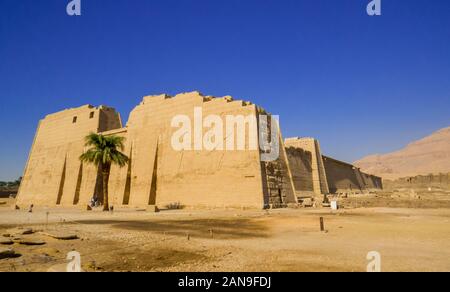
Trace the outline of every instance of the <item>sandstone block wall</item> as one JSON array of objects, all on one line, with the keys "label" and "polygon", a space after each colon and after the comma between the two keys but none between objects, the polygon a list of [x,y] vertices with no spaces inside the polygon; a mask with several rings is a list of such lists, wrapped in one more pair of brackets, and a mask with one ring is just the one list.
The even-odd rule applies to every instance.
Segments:
[{"label": "sandstone block wall", "polygon": [[[194,107],[202,108],[204,117],[211,114],[220,115],[225,121],[225,115],[257,115],[257,106],[226,98],[215,99],[203,96],[198,93],[189,93],[171,97],[166,95],[145,97],[143,102],[132,111],[125,134],[127,138],[126,154],[132,159],[128,169],[112,169],[111,192],[115,199],[114,204],[135,207],[142,207],[150,205],[158,205],[161,209],[173,205],[216,207],[238,207],[245,206],[261,208],[264,206],[264,191],[262,183],[260,156],[259,150],[229,151],[204,151],[200,150],[184,151],[174,150],[171,144],[171,139],[176,129],[171,127],[171,120],[176,115],[186,115],[194,122]],[[225,137],[226,141],[232,137]]]},{"label": "sandstone block wall", "polygon": [[[206,207],[210,208],[239,207],[263,208],[268,206],[283,207],[290,203],[296,203],[301,197],[353,190],[377,189],[383,186],[381,179],[361,172],[353,166],[322,155],[319,142],[312,138],[292,138],[284,141],[279,126],[263,109],[249,102],[239,101],[229,97],[216,98],[193,92],[171,96],[165,95],[147,96],[131,113],[127,124],[124,128],[119,115],[113,108],[84,106],[49,115],[40,122],[25,170],[16,205],[23,207],[33,204],[37,206],[79,206],[84,208],[95,195],[102,200],[102,186],[100,173],[96,166],[80,163],[79,156],[86,151],[84,138],[91,132],[121,136],[126,139],[124,152],[130,159],[130,163],[124,168],[113,166],[109,183],[110,203],[116,207],[133,208],[145,208],[156,205],[161,209],[177,207]],[[266,137],[272,137],[272,124],[278,130],[274,139],[278,139],[280,147],[277,161],[263,162],[259,142],[258,128],[260,115],[269,116],[269,128],[263,129]],[[224,149],[209,150],[204,147],[196,148],[194,144],[196,137],[203,141],[210,129],[204,125],[204,118],[214,114],[222,123],[223,136],[215,137],[214,143],[223,142]],[[190,122],[190,149],[175,149],[172,140],[179,128],[172,125],[175,116],[186,116]],[[246,138],[240,149],[237,140],[237,125],[233,124],[234,133],[227,132],[227,116],[249,119],[244,127]],[[193,115],[200,109],[202,116]],[[234,150],[227,149],[228,144],[233,146]],[[257,148],[250,148],[253,143]],[[248,122],[253,119],[255,123]]]},{"label": "sandstone block wall", "polygon": [[383,188],[382,179],[378,177],[361,172],[360,169],[352,165],[329,157],[324,156],[323,159],[327,176],[330,193],[344,193],[353,192],[357,193],[374,190],[381,189]]},{"label": "sandstone block wall", "polygon": [[319,142],[312,138],[288,138],[285,142],[286,148],[287,146],[288,159],[293,175],[294,185],[295,183],[297,195],[307,194],[312,191],[315,195],[325,194],[329,193],[329,189],[328,185],[327,176],[324,166]]},{"label": "sandstone block wall", "polygon": [[297,197],[302,197],[323,194],[327,194],[368,191],[372,190],[383,189],[383,184],[381,178],[361,172],[359,169],[350,164],[328,157],[322,155],[319,142],[312,138],[290,138],[285,141],[286,147],[287,159],[292,175],[292,180]]},{"label": "sandstone block wall", "polygon": [[85,136],[92,132],[97,132],[101,129],[110,128],[121,128],[120,116],[113,109],[106,107],[94,108],[89,105],[67,110],[58,113],[49,115],[40,121],[26,167],[18,194],[17,205],[27,205],[31,204],[47,206],[64,205],[72,205],[80,200],[92,196],[95,188],[90,181],[84,178],[97,176],[97,171],[95,167],[81,164],[79,157],[84,151]]},{"label": "sandstone block wall", "polygon": [[383,189],[383,183],[382,178],[372,175],[371,175],[361,172],[362,178],[363,176],[364,185],[366,189],[371,190]]},{"label": "sandstone block wall", "polygon": [[327,174],[328,182],[331,193],[335,193],[353,191],[362,191],[362,178],[360,174],[353,165],[339,161],[329,157],[323,157],[324,163]]},{"label": "sandstone block wall", "polygon": [[290,203],[297,203],[298,201],[293,180],[292,170],[289,165],[288,156],[280,129],[278,129],[279,133],[279,141],[280,149],[279,158],[273,162],[262,162],[263,184],[265,189],[266,197],[265,202],[271,206],[284,206]]},{"label": "sandstone block wall", "polygon": [[[249,124],[248,126],[245,149],[232,151],[220,150],[209,151],[202,149],[198,150],[180,151],[173,149],[171,140],[176,129],[170,124],[175,115],[186,115],[194,122],[194,108],[201,108],[204,116],[212,114],[222,117],[224,121],[226,115],[241,116],[251,116],[257,119],[264,111],[250,102],[236,101],[230,97],[218,98],[204,96],[197,92],[192,92],[171,97],[167,95],[147,96],[131,113],[126,127],[122,128],[120,116],[111,109],[105,107],[95,108],[89,106],[68,110],[48,116],[41,122],[32,148],[17,202],[20,207],[32,204],[39,206],[85,206],[96,193],[101,198],[101,180],[95,166],[82,164],[78,158],[85,151],[84,138],[91,132],[126,137],[125,153],[130,159],[129,166],[122,168],[112,167],[109,185],[110,203],[118,207],[144,208],[150,205],[156,205],[162,209],[177,206],[210,207],[247,207],[262,208],[268,205],[279,206],[296,201],[293,186],[284,148],[278,160],[270,163],[261,162],[261,154],[259,149],[250,150]],[[237,137],[223,136],[224,144],[234,139],[235,147]],[[282,138],[280,133],[279,138],[282,145]],[[203,128],[201,135],[206,134]]]},{"label": "sandstone block wall", "polygon": [[312,153],[304,150],[300,148],[288,147],[286,150],[288,156],[288,160],[291,168],[293,179],[294,184],[296,192],[300,193],[314,193],[313,175],[312,162]]}]

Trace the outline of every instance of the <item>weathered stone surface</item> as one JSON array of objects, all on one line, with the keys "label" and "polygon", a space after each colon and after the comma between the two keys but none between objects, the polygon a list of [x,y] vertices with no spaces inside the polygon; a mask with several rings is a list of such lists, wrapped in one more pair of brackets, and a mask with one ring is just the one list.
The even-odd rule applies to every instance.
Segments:
[{"label": "weathered stone surface", "polygon": [[[41,120],[32,148],[16,203],[23,209],[33,206],[60,206],[67,207],[76,205],[84,209],[93,197],[101,198],[101,188],[96,187],[98,170],[94,165],[81,164],[78,158],[85,150],[85,137],[92,132],[108,136],[114,135],[125,138],[123,153],[131,159],[129,165],[122,168],[112,166],[109,184],[110,206],[134,208],[167,209],[175,203],[185,207],[236,208],[263,208],[269,205],[283,207],[297,202],[296,193],[304,190],[317,194],[329,194],[329,185],[319,142],[313,138],[283,140],[280,130],[264,109],[248,102],[236,100],[230,97],[215,98],[196,92],[169,95],[148,96],[130,113],[127,125],[123,127],[120,116],[114,109],[103,106],[95,107],[88,105],[51,114]],[[279,153],[274,153],[274,161],[260,163],[266,153],[259,148],[259,129],[267,136],[279,140]],[[204,124],[210,117],[218,118],[223,123],[210,138],[211,131]],[[305,148],[304,154],[288,156],[285,145],[289,147]],[[272,127],[258,128],[258,120],[263,114]],[[175,117],[185,117],[188,122],[172,126]],[[358,174],[358,184],[365,178]],[[331,174],[332,181],[340,179]],[[175,140],[184,145],[174,145]],[[303,189],[305,181],[309,185]]]},{"label": "weathered stone surface", "polygon": [[323,158],[329,184],[330,192],[334,194],[351,193],[357,193],[359,194],[368,190],[382,189],[382,182],[381,178],[366,174],[360,171],[360,169],[348,163],[324,156]]},{"label": "weathered stone surface", "polygon": [[301,205],[297,203],[291,203],[287,205],[289,207],[287,208],[295,209],[299,209]]},{"label": "weathered stone surface", "polygon": [[61,240],[73,240],[78,239],[78,236],[75,234],[66,233],[60,232],[41,232],[40,234],[56,239]]},{"label": "weathered stone surface", "polygon": [[[289,138],[285,140],[285,146],[287,147],[288,157],[294,184],[297,193],[301,193],[306,191],[313,192],[318,195],[330,192],[329,191],[327,177],[325,170],[319,141],[313,138]],[[300,149],[305,152],[296,152],[295,149]]]},{"label": "weathered stone surface", "polygon": [[302,206],[308,208],[313,207],[314,202],[313,201],[311,198],[305,198],[304,200],[303,198]]},{"label": "weathered stone surface", "polygon": [[9,233],[10,235],[11,236],[28,235],[29,235],[34,233],[33,229],[29,228],[13,228],[15,229],[10,229],[6,231],[8,235]]},{"label": "weathered stone surface", "polygon": [[0,248],[0,259],[12,258],[16,256],[16,254],[14,250],[12,249],[6,249]]},{"label": "weathered stone surface", "polygon": [[17,241],[17,242],[22,245],[34,246],[38,245],[42,245],[46,244],[46,242],[42,240],[38,239],[21,239]]},{"label": "weathered stone surface", "polygon": [[0,205],[6,205],[7,203],[8,202],[2,201],[0,201]]},{"label": "weathered stone surface", "polygon": [[6,239],[0,238],[0,245],[11,245],[15,243],[10,239]]},{"label": "weathered stone surface", "polygon": [[313,192],[317,195],[331,193],[335,194],[349,192],[359,192],[382,189],[383,185],[381,178],[361,172],[360,169],[348,163],[344,162],[322,155],[318,141],[312,138],[288,138],[285,142],[288,159],[294,187],[298,196],[306,196],[307,193]]},{"label": "weathered stone surface", "polygon": [[[84,209],[94,195],[101,196],[96,189],[97,168],[92,165],[80,165],[79,157],[84,151],[85,137],[91,132],[126,137],[123,153],[131,158],[131,166],[111,168],[110,184],[110,205],[118,207],[146,208],[151,204],[163,209],[174,202],[179,202],[184,206],[225,207],[239,207],[263,208],[266,188],[261,168],[261,153],[257,144],[258,134],[256,120],[262,109],[253,104],[228,98],[211,98],[196,92],[180,94],[172,97],[165,95],[144,97],[143,101],[130,113],[127,126],[123,127],[119,116],[113,108],[84,106],[67,110],[49,115],[40,122],[29,161],[17,200],[18,205],[25,208],[32,204],[36,206],[69,206],[78,205]],[[205,117],[212,115],[220,116],[225,121],[227,116],[238,117],[250,117],[251,122],[243,121],[246,133],[244,149],[237,151],[217,150],[181,151],[173,147],[172,139],[175,133],[180,131],[180,127],[170,127],[173,118],[181,115],[193,118],[196,109],[201,109]],[[236,124],[241,122],[232,121],[229,127],[234,129],[235,135],[230,135],[223,139],[224,145],[234,143],[229,147],[237,148],[238,137]],[[286,171],[285,183],[290,181]],[[252,135],[248,134],[248,128],[252,129]],[[46,169],[53,169],[50,175]],[[202,135],[208,133],[205,128]],[[37,158],[46,156],[45,160]],[[204,140],[195,136],[196,140]]]}]

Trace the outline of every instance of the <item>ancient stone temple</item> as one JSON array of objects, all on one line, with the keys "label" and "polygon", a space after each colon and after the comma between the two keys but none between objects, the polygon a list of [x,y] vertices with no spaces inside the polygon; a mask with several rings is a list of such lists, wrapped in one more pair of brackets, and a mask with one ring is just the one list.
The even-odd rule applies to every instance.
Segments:
[{"label": "ancient stone temple", "polygon": [[297,197],[303,197],[308,196],[312,193],[316,195],[324,194],[349,193],[362,193],[382,189],[383,187],[382,178],[364,173],[358,168],[348,163],[344,162],[322,155],[319,142],[312,138],[288,138],[285,142],[289,165],[291,171]]},{"label": "ancient stone temple", "polygon": [[[131,159],[125,168],[112,167],[109,185],[110,203],[119,208],[145,208],[156,205],[160,209],[176,207],[205,207],[209,208],[240,207],[260,208],[280,207],[297,202],[298,197],[309,193],[316,194],[329,193],[331,189],[338,191],[347,187],[346,183],[335,173],[341,170],[321,154],[319,143],[313,139],[288,139],[285,146],[278,124],[265,110],[249,102],[239,101],[229,97],[216,98],[194,92],[172,96],[164,95],[144,97],[142,102],[131,112],[127,125],[123,127],[120,115],[113,109],[105,106],[95,107],[89,105],[49,115],[40,121],[26,167],[17,199],[17,206],[42,206],[85,207],[94,195],[101,198],[102,186],[99,171],[94,165],[80,163],[79,156],[86,151],[84,138],[91,132],[126,137],[124,153]],[[267,142],[279,142],[275,159],[264,159],[267,150],[260,146],[267,137]],[[360,174],[356,182],[362,191],[364,182],[371,179]],[[188,123],[193,131],[179,126],[182,121]],[[267,124],[262,124],[262,116],[266,116]],[[212,127],[216,130],[215,135],[210,135]],[[377,181],[370,186],[381,187]],[[244,133],[244,139],[239,139],[239,133]]]}]

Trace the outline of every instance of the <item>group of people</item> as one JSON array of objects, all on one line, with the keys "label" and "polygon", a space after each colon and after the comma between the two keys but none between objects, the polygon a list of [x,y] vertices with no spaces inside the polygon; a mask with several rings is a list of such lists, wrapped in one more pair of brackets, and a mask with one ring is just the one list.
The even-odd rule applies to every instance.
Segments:
[{"label": "group of people", "polygon": [[100,201],[99,201],[97,196],[93,196],[90,202],[90,206],[91,208],[98,207],[101,205]]}]

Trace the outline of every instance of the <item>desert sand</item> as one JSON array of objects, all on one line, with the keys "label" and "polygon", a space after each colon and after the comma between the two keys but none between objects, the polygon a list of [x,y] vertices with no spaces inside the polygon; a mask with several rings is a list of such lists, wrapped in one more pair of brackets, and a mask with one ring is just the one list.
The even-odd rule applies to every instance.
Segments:
[{"label": "desert sand", "polygon": [[[334,212],[329,209],[284,209],[264,211],[260,210],[175,210],[152,213],[136,210],[121,210],[110,213],[95,211],[90,212],[73,209],[48,210],[39,208],[30,213],[25,210],[12,210],[11,206],[14,202],[8,199],[8,204],[0,207],[0,235],[15,227],[31,228],[37,233],[20,237],[32,240],[43,240],[45,245],[29,246],[16,243],[10,246],[0,246],[0,248],[12,248],[21,256],[0,260],[0,271],[45,271],[65,268],[67,253],[73,250],[80,252],[83,271],[221,271],[243,272],[248,271],[348,271],[365,272],[368,263],[366,256],[371,250],[381,253],[383,271],[450,271],[450,205],[447,194],[438,205],[433,204],[435,198],[411,198],[409,193],[396,191],[341,199],[342,209]],[[79,239],[66,241],[51,238],[39,232],[71,234],[76,234]],[[324,217],[326,232],[321,232],[319,226],[319,217]],[[397,202],[392,208],[382,207],[387,202]]]}]

